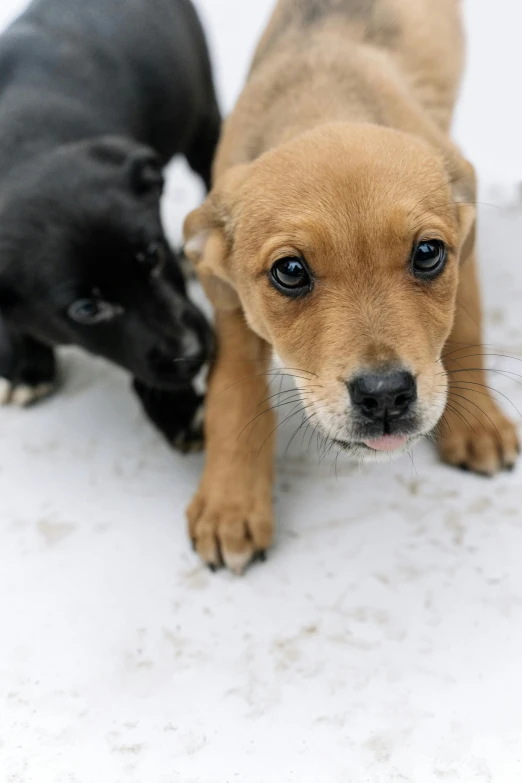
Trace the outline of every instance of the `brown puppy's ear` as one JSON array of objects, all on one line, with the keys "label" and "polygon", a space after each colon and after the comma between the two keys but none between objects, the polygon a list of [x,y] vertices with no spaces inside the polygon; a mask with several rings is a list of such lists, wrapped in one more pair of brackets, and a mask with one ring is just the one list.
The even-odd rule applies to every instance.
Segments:
[{"label": "brown puppy's ear", "polygon": [[476,216],[476,175],[473,167],[467,160],[462,157],[456,148],[452,148],[446,158],[454,202],[456,206],[460,230],[460,241],[461,261],[463,261],[470,255],[474,248]]},{"label": "brown puppy's ear", "polygon": [[476,218],[476,175],[473,167],[463,156],[459,148],[444,136],[430,123],[425,123],[423,118],[423,135],[433,146],[442,152],[445,168],[448,174],[450,186],[452,190],[453,200],[457,210],[460,233],[460,253],[461,261],[465,260],[474,247],[474,241]]},{"label": "brown puppy's ear", "polygon": [[229,170],[216,184],[203,206],[189,214],[184,223],[185,254],[197,268],[198,274],[206,294],[215,307],[222,310],[235,310],[240,308],[240,301],[235,289],[230,260],[235,228],[234,208],[238,200],[240,188],[245,180],[249,165],[240,165]]}]

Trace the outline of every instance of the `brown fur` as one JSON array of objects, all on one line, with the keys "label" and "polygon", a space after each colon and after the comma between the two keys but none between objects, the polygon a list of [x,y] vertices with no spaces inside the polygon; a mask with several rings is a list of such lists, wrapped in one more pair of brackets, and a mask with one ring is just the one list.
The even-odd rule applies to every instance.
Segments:
[{"label": "brown fur", "polygon": [[[219,357],[211,379],[207,410],[208,459],[201,487],[189,511],[190,532],[200,556],[212,566],[223,562],[240,572],[256,552],[267,549],[272,539],[273,414],[258,406],[270,397],[266,377],[273,349],[296,379],[309,416],[329,437],[342,439],[359,456],[347,391],[347,381],[362,369],[400,363],[418,379],[419,437],[435,428],[443,412],[450,378],[450,403],[439,439],[442,453],[449,462],[490,474],[514,462],[518,445],[514,429],[485,393],[479,357],[465,358],[481,340],[479,299],[474,260],[474,172],[447,137],[461,69],[462,45],[457,0],[281,0],[260,44],[246,88],[227,123],[215,164],[215,186],[205,205],[186,219],[187,251],[198,266],[200,277],[218,312]],[[316,280],[313,291],[301,300],[285,298],[269,283],[269,269],[278,258],[303,254]],[[410,274],[408,260],[414,244],[425,237],[443,240],[450,251],[445,273],[427,285]],[[450,372],[468,368],[465,378]]]}]

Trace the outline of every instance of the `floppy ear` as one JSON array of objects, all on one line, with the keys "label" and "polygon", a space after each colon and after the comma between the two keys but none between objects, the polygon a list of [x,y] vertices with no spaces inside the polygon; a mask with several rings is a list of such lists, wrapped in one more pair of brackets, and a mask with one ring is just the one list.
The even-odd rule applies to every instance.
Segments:
[{"label": "floppy ear", "polygon": [[124,137],[114,136],[101,136],[89,142],[89,153],[99,162],[115,166],[123,167],[130,186],[135,193],[140,196],[153,195],[156,199],[161,195],[164,185],[161,160],[154,150]]},{"label": "floppy ear", "polygon": [[473,250],[474,244],[476,217],[476,175],[473,167],[463,156],[459,148],[445,137],[431,123],[427,123],[422,119],[423,136],[436,148],[441,151],[452,191],[454,204],[457,208],[457,216],[459,225],[460,241],[460,253],[461,261],[465,260]]},{"label": "floppy ear", "polygon": [[143,195],[152,194],[157,197],[160,197],[164,188],[164,178],[161,163],[157,155],[151,150],[144,149],[136,152],[131,161],[130,174],[131,186],[138,195]]},{"label": "floppy ear", "polygon": [[245,164],[230,169],[216,184],[203,206],[189,214],[184,223],[185,254],[197,268],[199,278],[208,297],[216,308],[229,311],[239,309],[241,305],[235,286],[231,258],[237,218],[236,209],[239,201],[241,187],[247,176],[249,166]]},{"label": "floppy ear", "polygon": [[457,208],[457,214],[460,231],[460,241],[461,261],[465,260],[473,252],[475,240],[476,210],[476,176],[473,166],[465,159],[461,155],[456,147],[451,147],[446,156],[446,162],[449,173],[454,202]]}]

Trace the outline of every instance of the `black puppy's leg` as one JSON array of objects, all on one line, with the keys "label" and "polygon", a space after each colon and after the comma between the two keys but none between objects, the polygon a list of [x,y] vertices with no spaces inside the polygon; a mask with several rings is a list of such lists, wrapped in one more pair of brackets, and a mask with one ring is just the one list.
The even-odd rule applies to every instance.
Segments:
[{"label": "black puppy's leg", "polygon": [[217,107],[214,112],[208,115],[200,124],[193,138],[190,146],[186,153],[187,160],[193,171],[199,175],[203,181],[208,192],[211,187],[211,178],[212,166],[221,130],[221,119]]},{"label": "black puppy's leg", "polygon": [[203,450],[204,440],[203,426],[204,414],[204,397],[196,393],[192,387],[174,392],[151,388],[134,378],[133,385],[146,413],[151,421],[172,446],[177,450],[185,454],[197,452]]},{"label": "black puppy's leg", "polygon": [[49,395],[55,390],[57,382],[56,363],[54,353],[52,349],[29,337],[11,332],[0,317],[0,405],[12,404],[21,407],[26,407],[39,400]]}]

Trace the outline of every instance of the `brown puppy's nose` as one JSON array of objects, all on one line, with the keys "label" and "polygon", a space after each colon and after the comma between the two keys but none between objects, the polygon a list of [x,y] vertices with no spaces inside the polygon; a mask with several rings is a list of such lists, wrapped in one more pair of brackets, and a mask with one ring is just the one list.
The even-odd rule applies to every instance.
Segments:
[{"label": "brown puppy's nose", "polygon": [[416,379],[407,371],[396,370],[380,373],[376,372],[363,374],[355,378],[348,386],[352,404],[368,419],[377,420],[389,417],[397,418],[407,414],[417,397]]}]

